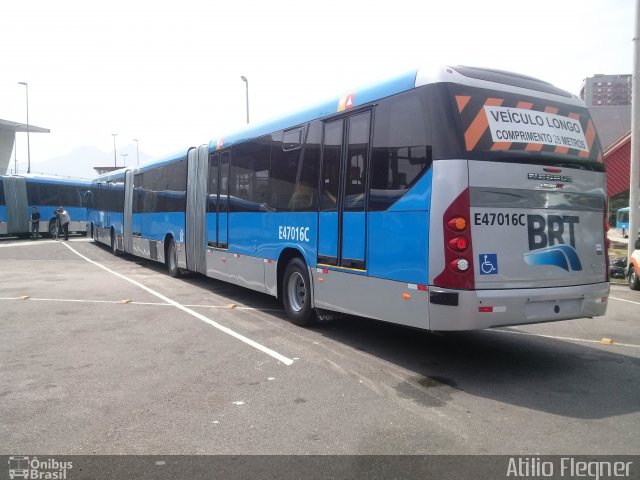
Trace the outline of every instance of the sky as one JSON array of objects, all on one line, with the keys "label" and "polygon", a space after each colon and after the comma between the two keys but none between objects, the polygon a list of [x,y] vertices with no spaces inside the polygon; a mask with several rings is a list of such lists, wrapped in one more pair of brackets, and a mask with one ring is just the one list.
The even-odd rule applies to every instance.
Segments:
[{"label": "sky", "polygon": [[[51,129],[51,134],[30,134],[32,170],[37,171],[37,164],[84,146],[94,146],[105,152],[113,152],[113,133],[117,133],[116,150],[130,146],[138,139],[140,151],[158,158],[232,132],[246,123],[245,85],[240,76],[248,78],[250,118],[253,124],[349,92],[353,89],[425,65],[467,65],[507,70],[537,77],[578,95],[583,79],[596,73],[621,74],[633,72],[634,0],[538,0],[534,2],[511,0],[404,1],[296,0],[271,1],[219,0],[141,1],[33,0],[3,2],[0,18],[0,119],[26,123],[25,87],[17,82],[28,82],[30,124]],[[18,171],[26,171],[26,134],[18,134],[16,144]]]}]

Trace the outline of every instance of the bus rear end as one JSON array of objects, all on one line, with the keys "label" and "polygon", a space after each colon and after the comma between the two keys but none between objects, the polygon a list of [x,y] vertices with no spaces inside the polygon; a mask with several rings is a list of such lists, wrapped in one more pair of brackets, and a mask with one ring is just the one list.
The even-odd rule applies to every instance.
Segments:
[{"label": "bus rear end", "polygon": [[441,112],[440,133],[434,137],[434,153],[429,250],[429,329],[434,330],[464,330],[599,316],[605,313],[609,293],[605,206],[605,181],[600,146],[587,110],[578,99],[544,82],[508,73],[465,68],[447,69],[451,81],[434,83],[431,87],[437,92],[432,110]]}]

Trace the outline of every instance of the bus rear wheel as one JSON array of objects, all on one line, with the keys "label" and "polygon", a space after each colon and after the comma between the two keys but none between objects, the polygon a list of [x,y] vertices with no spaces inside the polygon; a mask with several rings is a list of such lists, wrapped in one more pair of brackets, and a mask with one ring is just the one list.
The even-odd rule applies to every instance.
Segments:
[{"label": "bus rear wheel", "polygon": [[315,313],[311,305],[311,289],[308,271],[304,262],[299,258],[294,258],[288,263],[283,279],[283,301],[285,310],[292,323],[301,326],[310,326],[316,322]]},{"label": "bus rear wheel", "polygon": [[49,223],[48,230],[49,236],[52,238],[57,239],[59,232],[58,232],[55,220],[51,220]]},{"label": "bus rear wheel", "polygon": [[631,266],[629,270],[628,279],[629,284],[629,288],[633,290],[640,290],[640,279],[633,266]]},{"label": "bus rear wheel", "polygon": [[179,269],[177,263],[177,254],[175,242],[173,239],[171,239],[167,248],[166,255],[166,265],[169,276],[174,278],[179,276]]}]

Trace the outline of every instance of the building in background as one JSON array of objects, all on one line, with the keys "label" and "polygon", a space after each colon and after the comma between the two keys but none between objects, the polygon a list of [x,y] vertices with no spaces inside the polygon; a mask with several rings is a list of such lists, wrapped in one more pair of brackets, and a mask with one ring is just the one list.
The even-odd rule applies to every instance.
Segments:
[{"label": "building in background", "polygon": [[584,100],[588,107],[595,106],[622,106],[631,105],[632,85],[632,74],[626,74],[608,75],[600,74],[596,74],[592,77],[587,77],[584,81],[580,93],[580,97]]},{"label": "building in background", "polygon": [[595,125],[602,146],[605,151],[614,144],[623,135],[630,130],[631,116],[632,74],[617,74],[613,75],[595,74],[594,76],[584,79],[580,94],[580,98],[585,101]]}]

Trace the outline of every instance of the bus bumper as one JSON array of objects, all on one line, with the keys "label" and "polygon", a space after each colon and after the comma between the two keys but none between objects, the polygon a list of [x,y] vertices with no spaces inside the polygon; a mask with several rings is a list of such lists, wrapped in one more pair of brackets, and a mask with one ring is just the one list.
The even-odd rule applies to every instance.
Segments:
[{"label": "bus bumper", "polygon": [[600,316],[605,314],[609,293],[609,282],[595,284],[564,287],[508,290],[485,290],[465,291],[444,289],[436,287],[430,287],[429,319],[429,330],[441,331],[484,329],[494,327],[519,325]]}]

